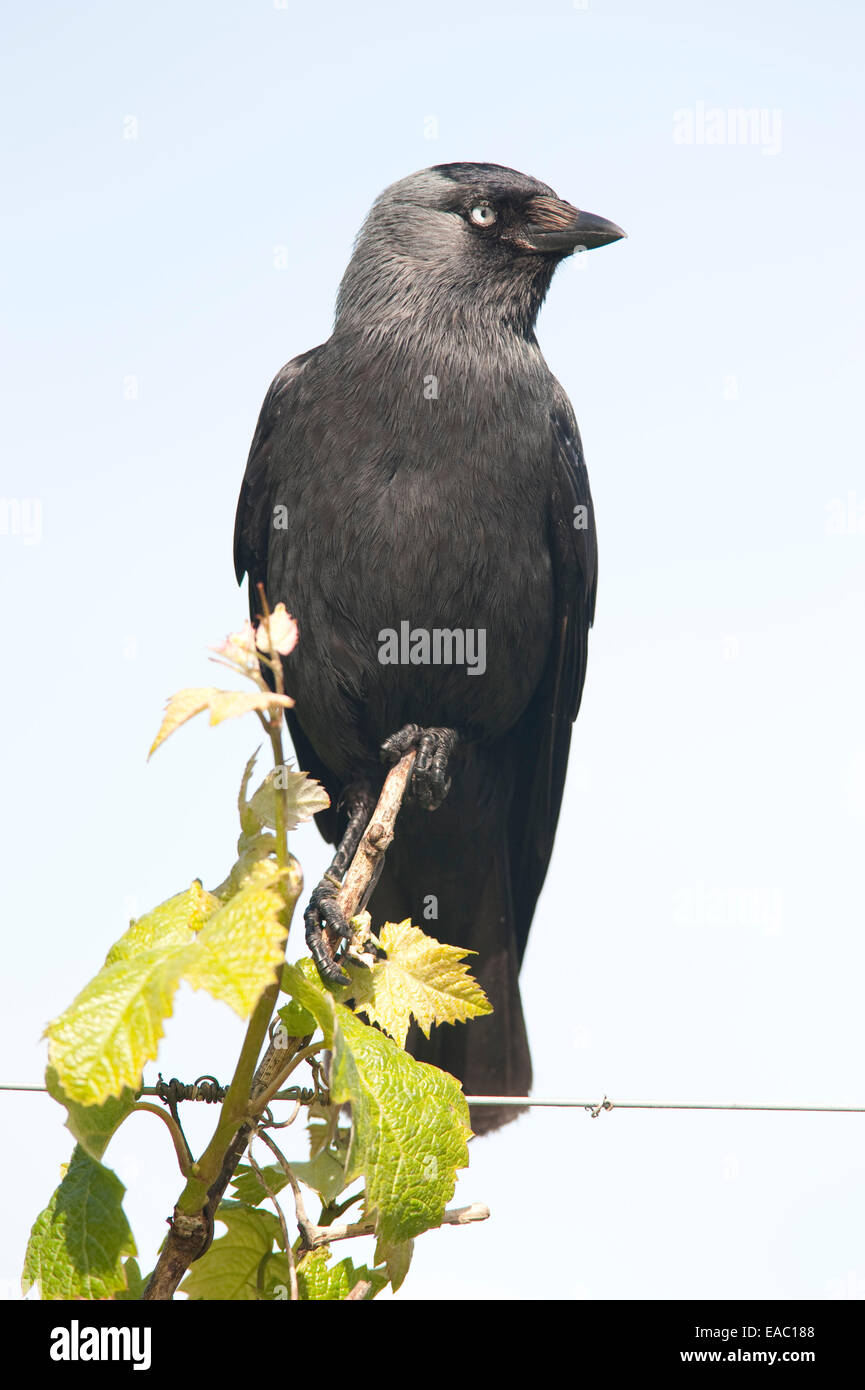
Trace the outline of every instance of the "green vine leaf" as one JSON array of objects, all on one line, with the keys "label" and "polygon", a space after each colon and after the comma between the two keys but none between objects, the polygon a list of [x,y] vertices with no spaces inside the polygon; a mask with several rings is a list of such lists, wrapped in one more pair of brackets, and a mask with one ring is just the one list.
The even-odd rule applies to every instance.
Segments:
[{"label": "green vine leaf", "polygon": [[159,948],[107,966],[81,991],[69,1008],[48,1026],[49,1062],[55,1069],[60,1086],[70,1099],[85,1105],[101,1105],[112,1096],[119,1097],[127,1087],[138,1090],[144,1064],[155,1057],[164,1031],[164,1020],[172,1015],[174,995],[183,975],[187,947]]},{"label": "green vine leaf", "polygon": [[130,1258],[125,1261],[123,1268],[126,1281],[126,1287],[117,1292],[114,1297],[116,1301],[141,1301],[148,1281],[141,1273],[136,1259]]},{"label": "green vine leaf", "polygon": [[250,1014],[262,992],[269,986],[282,959],[285,930],[281,916],[287,903],[279,881],[285,877],[295,898],[300,889],[300,874],[295,864],[285,871],[269,860],[261,862],[239,892],[225,904],[202,891],[200,883],[134,924],[109,954],[109,962],[46,1031],[49,1041],[49,1062],[56,1072],[56,1082],[70,1101],[92,1106],[122,1095],[126,1087],[138,1091],[144,1065],[155,1057],[177,988],[184,978],[195,988],[204,988],[244,1017]]},{"label": "green vine leaf", "polygon": [[291,708],[295,702],[290,698],[270,691],[226,691],[211,687],[185,688],[168,699],[163,721],[148,754],[148,760],[160,745],[180,726],[204,710],[210,710],[209,724],[213,726],[225,720],[253,711],[269,711],[275,708]]},{"label": "green vine leaf", "polygon": [[346,1169],[346,1185],[362,1174],[366,1176],[365,1215],[375,1219],[377,1235],[389,1246],[397,1246],[438,1224],[455,1189],[457,1169],[468,1165],[469,1112],[460,1084],[447,1073],[409,1057],[391,1038],[363,1021],[330,994],[305,966],[295,965],[283,969],[283,987],[315,1017],[332,1052],[330,1094],[335,1104],[352,1104],[352,1134]]},{"label": "green vine leaf", "polygon": [[303,771],[291,771],[285,765],[271,770],[248,803],[248,809],[259,825],[272,830],[276,829],[276,799],[280,792],[284,793],[286,813],[286,831],[293,831],[298,825],[311,819],[314,815],[330,806],[330,797],[318,781],[309,778]]},{"label": "green vine leaf", "polygon": [[350,967],[355,1009],[385,1030],[403,1048],[412,1015],[427,1038],[433,1024],[454,1024],[492,1013],[492,1007],[484,992],[470,974],[464,957],[476,953],[436,941],[406,920],[398,924],[386,923],[378,935],[387,958],[375,961],[371,968]]},{"label": "green vine leaf", "polygon": [[269,1212],[224,1199],[217,1208],[216,1219],[227,1227],[226,1234],[216,1239],[203,1256],[194,1263],[180,1287],[192,1299],[246,1301],[257,1300],[261,1294],[259,1276],[264,1270],[275,1245],[281,1247],[281,1229],[277,1217]]},{"label": "green vine leaf", "polygon": [[205,890],[199,880],[194,880],[190,888],[174,896],[132,923],[124,934],[111,948],[104,963],[109,966],[121,961],[128,961],[155,949],[163,950],[176,946],[182,946],[192,942],[207,920],[221,905],[220,899]]},{"label": "green vine leaf", "polygon": [[45,1074],[46,1087],[50,1095],[67,1109],[66,1126],[83,1149],[94,1159],[100,1160],[113,1134],[135,1106],[137,1098],[136,1090],[126,1087],[119,1097],[111,1097],[101,1105],[84,1105],[70,1099],[63,1090],[55,1068],[49,1065]]},{"label": "green vine leaf", "polygon": [[397,1291],[406,1278],[412,1259],[414,1247],[414,1241],[410,1240],[394,1243],[389,1243],[381,1237],[377,1240],[375,1255],[376,1264],[384,1264],[393,1290]]},{"label": "green vine leaf", "polygon": [[388,1274],[382,1269],[371,1269],[366,1266],[355,1267],[351,1259],[347,1257],[336,1264],[331,1264],[331,1251],[324,1248],[306,1254],[297,1266],[298,1292],[301,1300],[327,1301],[344,1300],[360,1281],[372,1284],[370,1291],[365,1296],[367,1300],[374,1298],[388,1283]]},{"label": "green vine leaf", "polygon": [[67,1169],[47,1208],[38,1217],[31,1231],[22,1278],[22,1289],[25,1294],[37,1284],[43,1300],[107,1299],[128,1287],[122,1257],[136,1254],[134,1239],[122,1209],[123,1185],[116,1175],[76,1146]]},{"label": "green vine leaf", "polygon": [[[239,1164],[232,1179],[233,1199],[249,1206],[255,1207],[268,1198],[268,1193],[251,1166],[243,1164]],[[271,1192],[275,1195],[285,1187],[288,1181],[281,1164],[262,1165],[261,1170],[269,1186]]]},{"label": "green vine leaf", "polygon": [[[280,915],[286,903],[276,884],[286,873],[270,860],[261,862],[237,894],[215,912],[199,934],[194,946],[187,950],[183,976],[193,987],[206,989],[214,998],[226,1003],[243,1018],[250,1014],[262,993],[274,979],[275,972],[283,960],[286,929]],[[296,872],[296,889],[300,889],[299,876]]]}]

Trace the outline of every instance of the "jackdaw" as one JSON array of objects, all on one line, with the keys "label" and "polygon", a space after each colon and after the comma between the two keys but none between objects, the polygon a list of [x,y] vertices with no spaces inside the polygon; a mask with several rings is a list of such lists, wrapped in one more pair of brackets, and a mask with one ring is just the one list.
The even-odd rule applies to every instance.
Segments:
[{"label": "jackdaw", "polygon": [[[301,641],[285,662],[286,687],[297,702],[286,716],[300,766],[323,783],[333,804],[316,818],[325,839],[338,846],[329,875],[342,877],[377,799],[388,761],[418,749],[410,791],[370,905],[374,925],[409,918],[441,940],[477,951],[471,968],[494,1006],[493,1015],[408,1038],[413,1055],[456,1074],[469,1094],[527,1095],[531,1066],[517,975],[551,854],[565,778],[572,726],[580,704],[596,592],[597,550],[593,507],[580,438],[570,402],[540,353],[533,326],[557,265],[577,250],[603,246],[625,236],[617,225],[574,208],[539,181],[497,164],[453,163],[422,170],[388,187],[372,205],[341,283],[332,337],[286,364],[269,388],[254,435],[237,510],[234,551],[238,581],[248,574],[252,619],[260,615],[259,583],[271,606],[282,601],[299,622]],[[321,927],[344,929],[331,882],[321,880],[305,913],[307,939],[320,971],[331,979],[342,974]],[[476,1133],[514,1118],[513,1107],[472,1110]]]}]

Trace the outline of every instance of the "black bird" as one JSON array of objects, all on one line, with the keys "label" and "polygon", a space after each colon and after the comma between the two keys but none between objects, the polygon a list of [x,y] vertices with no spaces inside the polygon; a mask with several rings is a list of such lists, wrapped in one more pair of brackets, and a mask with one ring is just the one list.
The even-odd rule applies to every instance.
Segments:
[{"label": "black bird", "polygon": [[[323,783],[333,803],[317,820],[326,839],[338,846],[331,873],[343,874],[378,796],[388,761],[418,747],[409,797],[370,904],[374,924],[409,917],[438,938],[478,952],[471,966],[495,1007],[489,1017],[409,1037],[413,1053],[459,1076],[469,1094],[524,1095],[531,1085],[531,1065],[517,975],[553,846],[574,719],[580,704],[596,592],[597,554],[594,514],[581,443],[571,404],[542,357],[533,327],[557,265],[576,250],[602,246],[625,236],[614,224],[576,209],[539,181],[499,165],[454,163],[423,170],[386,188],[368,214],[339,290],[333,334],[327,342],[287,363],[270,386],[255,431],[237,510],[234,553],[238,582],[248,573],[252,619],[261,611],[256,585],[263,584],[270,606],[282,601],[299,622],[301,641],[286,662],[286,682],[297,703],[287,718],[300,766]],[[321,925],[343,927],[330,884],[321,881],[305,913],[308,941],[321,972],[335,979],[341,972],[322,936]],[[474,1130],[491,1129],[517,1113],[505,1108],[473,1111]]]}]

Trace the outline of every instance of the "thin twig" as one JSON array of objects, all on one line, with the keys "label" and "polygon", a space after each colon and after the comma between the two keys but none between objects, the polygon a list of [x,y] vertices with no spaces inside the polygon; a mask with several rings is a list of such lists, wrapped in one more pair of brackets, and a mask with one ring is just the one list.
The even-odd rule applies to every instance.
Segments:
[{"label": "thin twig", "polygon": [[[333,1241],[372,1235],[376,1233],[375,1220],[370,1220],[340,1225],[316,1226],[308,1222],[303,1232],[305,1239],[313,1249],[326,1245]],[[488,1219],[490,1215],[489,1208],[481,1203],[474,1203],[463,1207],[448,1209],[443,1214],[439,1225],[463,1225]]]},{"label": "thin twig", "polygon": [[299,1292],[293,1248],[289,1239],[285,1218],[280,1204],[268,1181],[256,1160],[252,1151],[252,1146],[255,1136],[251,1136],[247,1151],[247,1158],[255,1174],[274,1206],[279,1220],[289,1267],[290,1301],[299,1301]]},{"label": "thin twig", "polygon": [[157,1115],[166,1125],[170,1131],[181,1172],[184,1178],[189,1178],[193,1158],[182,1130],[179,1125],[170,1114],[156,1106],[149,1103],[140,1101],[134,1105],[131,1113],[140,1112],[147,1112]]},{"label": "thin twig", "polygon": [[311,1222],[307,1213],[298,1181],[287,1160],[271,1136],[265,1131],[259,1131],[259,1137],[270,1149],[282,1167],[285,1175],[292,1188],[295,1204],[297,1222],[303,1242],[309,1250],[314,1248],[313,1235],[321,1229]]},{"label": "thin twig", "polygon": [[305,1047],[292,1058],[270,1083],[265,1090],[255,1096],[250,1107],[250,1114],[259,1114],[281,1088],[287,1078],[301,1062],[311,1057],[326,1047],[325,1041],[321,1041]]}]

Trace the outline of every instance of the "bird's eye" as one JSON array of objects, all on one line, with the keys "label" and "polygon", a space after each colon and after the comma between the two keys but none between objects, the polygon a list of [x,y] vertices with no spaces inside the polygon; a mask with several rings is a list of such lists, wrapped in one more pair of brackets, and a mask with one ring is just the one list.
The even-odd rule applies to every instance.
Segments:
[{"label": "bird's eye", "polygon": [[486,203],[480,203],[471,207],[469,214],[469,218],[474,225],[485,228],[492,226],[496,222],[497,214],[493,207]]}]

